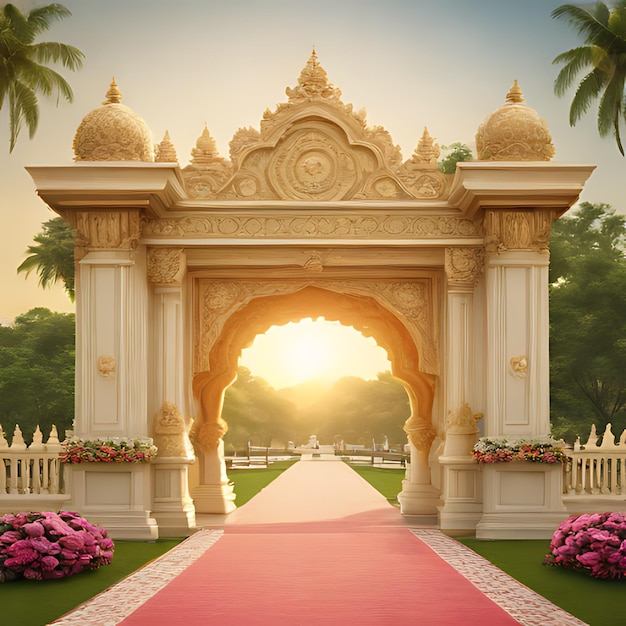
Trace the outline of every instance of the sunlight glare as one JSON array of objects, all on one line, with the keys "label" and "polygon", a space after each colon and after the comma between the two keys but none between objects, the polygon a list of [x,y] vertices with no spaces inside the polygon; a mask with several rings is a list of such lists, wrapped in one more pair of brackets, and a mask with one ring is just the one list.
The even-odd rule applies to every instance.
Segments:
[{"label": "sunlight glare", "polygon": [[313,378],[320,378],[332,381],[345,376],[355,376],[370,380],[375,379],[378,373],[391,370],[391,366],[385,351],[377,345],[373,338],[366,338],[353,328],[319,318],[315,320],[307,318],[297,323],[289,323],[283,326],[273,326],[263,335],[257,336],[252,346],[242,351],[240,365],[248,368],[256,375],[266,380],[276,389],[292,386]]}]

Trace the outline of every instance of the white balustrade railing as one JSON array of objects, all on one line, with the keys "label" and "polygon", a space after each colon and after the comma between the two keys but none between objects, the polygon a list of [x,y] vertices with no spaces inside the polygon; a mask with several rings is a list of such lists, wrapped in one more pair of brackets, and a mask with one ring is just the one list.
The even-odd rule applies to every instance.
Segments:
[{"label": "white balustrade railing", "polygon": [[567,451],[568,459],[565,470],[565,478],[564,482],[565,492],[569,495],[596,495],[615,496],[626,495],[626,428],[623,432],[618,443],[611,429],[611,424],[608,424],[600,442],[594,425],[591,430],[589,438],[583,446],[577,439],[573,449]]},{"label": "white balustrade railing", "polygon": [[25,443],[22,432],[18,426],[15,427],[12,442],[9,447],[3,430],[0,425],[0,499],[2,495],[35,494],[57,494],[62,493],[61,477],[61,464],[59,454],[63,449],[58,437],[56,426],[52,427],[47,443],[43,443],[43,436],[38,425],[33,437],[33,441],[28,447]]}]

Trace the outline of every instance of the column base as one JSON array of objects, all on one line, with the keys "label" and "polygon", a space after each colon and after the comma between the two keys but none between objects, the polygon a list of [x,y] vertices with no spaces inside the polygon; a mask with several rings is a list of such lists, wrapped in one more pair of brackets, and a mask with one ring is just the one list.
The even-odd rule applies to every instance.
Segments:
[{"label": "column base", "polygon": [[109,537],[113,539],[136,541],[156,541],[159,537],[159,528],[155,519],[151,517],[149,511],[130,511],[122,510],[120,511],[108,511],[88,514],[89,521],[105,528]]},{"label": "column base", "polygon": [[196,513],[207,514],[227,514],[232,512],[237,508],[234,502],[236,496],[233,491],[233,485],[229,483],[224,485],[199,485],[190,492],[193,499]]},{"label": "column base", "polygon": [[484,514],[476,527],[476,539],[498,540],[551,539],[559,524],[569,516],[565,513],[527,513],[518,512],[514,513],[498,513]]},{"label": "column base", "polygon": [[412,516],[416,515],[437,518],[438,508],[442,503],[439,491],[431,485],[411,483],[409,480],[403,480],[402,485],[402,490],[398,497],[402,515],[408,516]]}]

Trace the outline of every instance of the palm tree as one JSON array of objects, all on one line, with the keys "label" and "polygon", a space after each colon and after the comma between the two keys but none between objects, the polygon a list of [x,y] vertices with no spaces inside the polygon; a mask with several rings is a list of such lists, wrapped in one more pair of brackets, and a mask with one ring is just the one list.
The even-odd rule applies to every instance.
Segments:
[{"label": "palm tree", "polygon": [[14,149],[18,135],[24,124],[28,127],[30,139],[34,136],[38,124],[39,114],[37,95],[49,96],[56,92],[58,97],[62,96],[71,103],[74,96],[69,85],[62,76],[44,64],[51,63],[60,63],[65,67],[73,71],[82,67],[83,53],[76,48],[65,44],[50,42],[35,43],[35,39],[40,33],[49,29],[53,20],[60,20],[71,15],[70,11],[61,4],[51,4],[37,8],[25,15],[12,4],[6,4],[0,10],[0,110],[7,100],[9,109],[10,153]]},{"label": "palm tree", "polygon": [[587,112],[592,102],[599,97],[598,120],[598,130],[601,137],[605,137],[612,131],[620,153],[625,156],[620,135],[620,123],[622,118],[626,119],[626,101],[624,91],[626,76],[626,0],[618,0],[613,8],[609,9],[605,3],[597,2],[591,11],[569,4],[562,5],[552,12],[552,17],[558,19],[564,18],[573,26],[584,39],[586,45],[572,49],[557,56],[552,63],[565,63],[555,80],[555,94],[562,97],[582,70],[590,69],[578,86],[570,107],[570,125],[574,126],[579,119]]},{"label": "palm tree", "polygon": [[60,217],[56,217],[42,224],[43,231],[32,239],[39,245],[30,245],[27,250],[30,255],[17,267],[17,272],[26,272],[27,277],[35,269],[40,278],[39,283],[41,287],[45,288],[61,280],[64,284],[66,291],[72,302],[74,301],[74,279],[75,275],[74,262],[74,230]]}]

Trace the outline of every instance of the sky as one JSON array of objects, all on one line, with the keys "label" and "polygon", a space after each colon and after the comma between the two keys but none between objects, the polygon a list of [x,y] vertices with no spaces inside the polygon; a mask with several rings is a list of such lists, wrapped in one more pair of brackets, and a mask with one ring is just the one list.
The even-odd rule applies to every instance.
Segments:
[{"label": "sky", "polygon": [[[73,16],[55,24],[41,39],[72,44],[85,53],[84,67],[76,73],[62,71],[74,89],[74,103],[41,101],[39,129],[32,141],[24,131],[13,154],[8,153],[8,115],[5,106],[0,113],[0,178],[0,323],[40,305],[65,313],[74,309],[61,286],[42,291],[35,276],[15,273],[35,235],[53,214],[38,197],[25,165],[69,165],[73,160],[72,139],[84,115],[101,105],[113,75],[127,104],[146,121],[157,144],[168,129],[182,168],[189,163],[191,151],[206,124],[222,156],[228,157],[228,143],[239,127],[258,128],[264,111],[286,101],[285,88],[294,86],[314,47],[331,83],[342,90],[342,101],[367,112],[367,124],[386,127],[406,160],[411,156],[425,127],[441,146],[460,141],[475,149],[474,136],[485,118],[503,104],[514,79],[518,80],[527,102],[547,121],[557,153],[552,161],[598,165],[581,196],[582,201],[610,203],[619,213],[626,213],[622,192],[625,162],[611,138],[599,139],[596,128],[596,108],[572,129],[568,121],[570,95],[557,99],[552,88],[559,68],[551,63],[556,55],[581,43],[566,22],[550,18],[551,11],[564,2],[547,0],[237,0],[63,0]],[[48,2],[14,1],[23,11]]]}]

